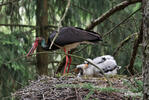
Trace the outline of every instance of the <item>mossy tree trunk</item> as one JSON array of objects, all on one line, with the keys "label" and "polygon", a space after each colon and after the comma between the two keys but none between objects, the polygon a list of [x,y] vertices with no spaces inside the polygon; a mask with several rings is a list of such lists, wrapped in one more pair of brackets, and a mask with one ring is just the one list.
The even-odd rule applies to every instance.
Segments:
[{"label": "mossy tree trunk", "polygon": [[[40,28],[37,28],[36,32],[36,36],[40,36],[45,38],[46,40],[48,37],[48,32],[46,28],[44,27],[48,25],[48,4],[47,0],[37,0],[36,3],[37,1],[36,16],[36,25]],[[37,66],[37,73],[40,75],[44,75],[42,74],[47,75],[48,73],[48,54],[46,53],[42,54],[38,54],[36,55],[37,63],[36,68]],[[38,45],[37,52],[41,52],[43,51],[41,47],[39,46]]]},{"label": "mossy tree trunk", "polygon": [[143,84],[144,82],[143,87],[143,100],[149,100],[149,0],[144,0],[142,1],[143,13]]}]

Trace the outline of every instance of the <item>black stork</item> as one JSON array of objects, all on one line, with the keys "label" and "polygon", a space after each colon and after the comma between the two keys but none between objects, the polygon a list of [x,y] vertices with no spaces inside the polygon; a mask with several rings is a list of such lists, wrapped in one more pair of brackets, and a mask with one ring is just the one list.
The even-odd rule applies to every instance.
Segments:
[{"label": "black stork", "polygon": [[53,39],[55,36],[57,32],[58,31],[55,31],[51,34],[50,35],[47,42],[46,42],[44,38],[40,37],[37,37],[32,48],[30,50],[27,55],[28,56],[34,52],[34,51],[37,47],[40,42],[41,47],[46,50],[55,50],[60,49],[64,50],[64,51],[66,55],[66,61],[64,71],[64,75],[67,67],[68,61],[69,59],[69,63],[67,71],[68,74],[71,62],[71,56],[68,57],[67,52],[69,55],[69,51],[72,49],[76,48],[79,44],[90,43],[95,43],[102,40],[100,35],[98,33],[91,31],[87,31],[80,28],[74,27],[62,27],[61,29],[60,27],[59,33],[52,46],[51,49],[49,48]]}]

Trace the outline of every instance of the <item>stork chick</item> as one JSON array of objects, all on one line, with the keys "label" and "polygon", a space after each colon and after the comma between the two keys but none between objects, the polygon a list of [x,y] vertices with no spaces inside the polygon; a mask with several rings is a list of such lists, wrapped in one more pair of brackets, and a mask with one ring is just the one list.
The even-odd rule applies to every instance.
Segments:
[{"label": "stork chick", "polygon": [[[104,74],[109,75],[116,75],[118,70],[122,67],[118,66],[114,58],[115,57],[113,57],[109,55],[105,55],[103,56],[97,57],[92,60],[90,59],[86,59],[89,61],[93,63],[99,67],[99,68],[103,70]],[[102,73],[95,67],[87,62],[88,61],[84,61],[84,64],[79,65],[75,68],[77,69],[78,68],[82,68],[83,72],[80,73],[83,73],[79,75],[81,75],[98,76],[100,75],[100,77]]]}]

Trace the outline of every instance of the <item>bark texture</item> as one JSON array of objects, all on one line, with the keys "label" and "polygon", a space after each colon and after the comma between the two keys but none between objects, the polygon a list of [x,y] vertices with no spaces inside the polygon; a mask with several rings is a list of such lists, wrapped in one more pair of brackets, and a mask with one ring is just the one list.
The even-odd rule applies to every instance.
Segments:
[{"label": "bark texture", "polygon": [[149,100],[149,0],[144,0],[142,1],[143,15],[143,84],[144,82],[143,87],[143,100]]},{"label": "bark texture", "polygon": [[[48,25],[48,11],[47,7],[48,5],[47,0],[37,0],[37,4],[36,15],[36,22],[37,20],[36,24],[38,28],[39,27],[36,31],[37,38],[39,36],[40,36],[46,39],[48,38],[48,30],[44,27]],[[36,59],[37,59],[37,63],[36,68],[37,66],[37,72],[39,75],[48,74],[48,54],[46,53],[42,54],[37,54]],[[43,51],[41,47],[39,46],[38,45],[37,52],[41,52]]]}]

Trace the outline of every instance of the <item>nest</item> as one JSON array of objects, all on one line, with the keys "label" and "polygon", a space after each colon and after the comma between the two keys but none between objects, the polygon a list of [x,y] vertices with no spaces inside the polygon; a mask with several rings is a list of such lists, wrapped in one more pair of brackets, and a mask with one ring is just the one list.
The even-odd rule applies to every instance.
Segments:
[{"label": "nest", "polygon": [[[12,94],[16,99],[25,100],[85,100],[83,99],[90,100],[124,100],[131,99],[131,97],[125,97],[123,92],[113,90],[109,88],[109,90],[107,90],[105,89],[109,86],[107,81],[102,78],[92,78],[94,77],[88,78],[65,77],[63,77],[57,78],[45,76],[42,76],[37,79],[39,80],[31,81],[29,85],[24,88],[19,90]],[[115,79],[113,78],[112,80],[113,86],[112,88],[122,89],[127,89],[127,87],[124,87],[121,80]],[[137,100],[136,98],[135,100]],[[110,90],[110,93],[109,91]]]}]

